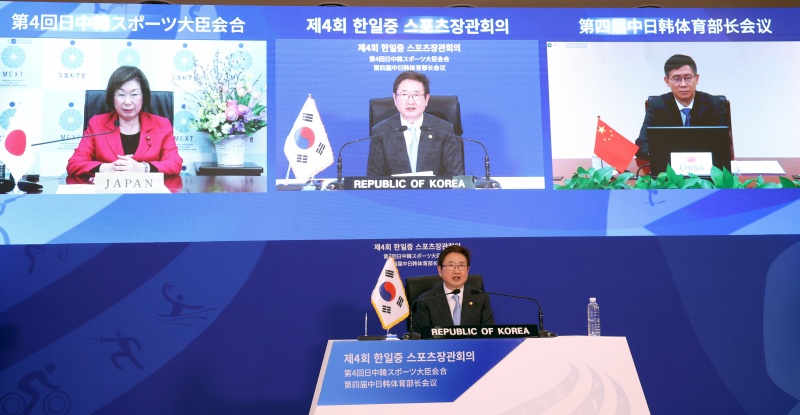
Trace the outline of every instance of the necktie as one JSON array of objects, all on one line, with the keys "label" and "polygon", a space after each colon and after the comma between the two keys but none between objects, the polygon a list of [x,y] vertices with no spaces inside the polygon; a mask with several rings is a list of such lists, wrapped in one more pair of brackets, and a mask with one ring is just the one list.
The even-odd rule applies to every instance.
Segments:
[{"label": "necktie", "polygon": [[417,157],[419,140],[418,139],[417,130],[415,126],[410,126],[409,130],[412,136],[411,142],[408,148],[408,154],[411,168],[411,172],[416,172]]},{"label": "necktie", "polygon": [[454,301],[455,301],[455,305],[453,311],[453,319],[454,325],[460,325],[461,321],[461,307],[460,300],[458,295],[453,295]]},{"label": "necktie", "polygon": [[691,109],[689,108],[684,108],[680,111],[685,115],[685,119],[684,126],[690,126],[690,113]]}]

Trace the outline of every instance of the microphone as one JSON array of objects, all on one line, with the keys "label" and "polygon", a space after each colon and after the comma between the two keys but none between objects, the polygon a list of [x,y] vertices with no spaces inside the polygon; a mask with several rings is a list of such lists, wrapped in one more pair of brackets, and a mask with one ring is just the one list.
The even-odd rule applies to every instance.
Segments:
[{"label": "microphone", "polygon": [[406,126],[400,126],[400,127],[381,133],[367,137],[347,142],[343,144],[339,151],[338,155],[337,164],[337,182],[331,183],[327,186],[328,190],[339,190],[343,188],[342,163],[342,152],[345,147],[351,144],[367,140],[370,140],[377,137],[395,132],[404,132],[409,128]]},{"label": "microphone", "polygon": [[532,297],[513,295],[493,292],[489,292],[477,289],[472,289],[471,294],[475,295],[483,293],[493,295],[515,298],[531,300],[537,303],[538,309],[539,336],[540,337],[557,337],[557,334],[544,329],[543,314],[541,305],[538,300]]},{"label": "microphone", "polygon": [[493,179],[491,179],[490,168],[490,161],[487,148],[483,143],[477,140],[456,135],[451,133],[447,133],[435,130],[427,126],[422,126],[419,131],[424,132],[428,131],[451,136],[461,139],[460,140],[472,142],[479,144],[483,148],[485,155],[485,176],[483,179],[479,179],[475,184],[475,188],[492,188],[497,189],[501,188],[500,183]]},{"label": "microphone", "polygon": [[461,289],[455,289],[453,291],[428,297],[422,298],[418,298],[411,304],[409,318],[411,327],[411,331],[404,334],[402,338],[405,340],[417,340],[421,339],[421,334],[414,331],[415,329],[413,321],[413,311],[417,303],[417,302],[450,295],[458,295],[461,291]]},{"label": "microphone", "polygon": [[31,144],[31,146],[35,146],[66,141],[91,137],[108,134],[114,133],[120,125],[118,118],[114,123],[114,129],[107,131],[93,134],[77,136],[60,139],[46,142]]}]

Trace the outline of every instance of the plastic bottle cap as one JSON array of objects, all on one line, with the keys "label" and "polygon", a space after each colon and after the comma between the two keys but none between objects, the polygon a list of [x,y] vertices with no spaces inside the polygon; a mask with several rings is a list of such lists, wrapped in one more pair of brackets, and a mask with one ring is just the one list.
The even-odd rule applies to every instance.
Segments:
[{"label": "plastic bottle cap", "polygon": [[592,303],[596,302],[596,298],[594,297],[590,297],[589,301],[590,299],[590,303],[591,301]]}]

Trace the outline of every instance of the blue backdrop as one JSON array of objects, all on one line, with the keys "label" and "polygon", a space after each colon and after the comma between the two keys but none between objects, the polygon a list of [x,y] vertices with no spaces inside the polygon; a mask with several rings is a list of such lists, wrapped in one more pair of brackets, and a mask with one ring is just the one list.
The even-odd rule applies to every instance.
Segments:
[{"label": "blue backdrop", "polygon": [[[383,332],[368,299],[387,254],[399,254],[391,243],[388,252],[375,249],[387,241],[243,242],[19,246],[0,246],[3,263],[0,327],[2,338],[0,397],[14,393],[29,398],[20,388],[22,378],[38,370],[70,400],[72,413],[129,414],[152,413],[305,413],[309,408],[327,339],[351,339],[363,333],[364,315],[369,315],[371,335]],[[469,246],[474,252],[472,272],[483,274],[488,290],[538,297],[543,305],[546,328],[562,335],[585,335],[585,307],[591,295],[601,304],[603,335],[626,336],[652,413],[795,413],[800,394],[797,326],[800,288],[796,276],[800,260],[800,239],[796,236],[517,238],[441,240]],[[536,323],[536,305],[520,299],[492,298],[497,323]],[[434,267],[400,266],[401,277],[435,273]],[[434,243],[440,240],[403,240],[410,244]],[[43,399],[50,390],[34,382]]]},{"label": "blue backdrop", "polygon": [[[398,257],[402,277],[436,273],[431,263],[441,245],[458,242],[474,250],[472,273],[482,273],[488,290],[537,297],[544,307],[546,328],[562,335],[585,335],[588,297],[597,297],[602,310],[604,335],[626,336],[652,413],[800,414],[800,335],[797,330],[800,313],[800,193],[796,190],[684,191],[566,191],[544,190],[367,192],[276,192],[273,183],[287,172],[282,144],[308,93],[315,97],[335,150],[345,141],[367,135],[367,99],[389,95],[394,73],[374,72],[357,47],[367,43],[448,43],[462,46],[447,74],[430,71],[434,92],[460,95],[466,136],[487,141],[496,175],[542,175],[551,183],[550,134],[545,42],[797,42],[799,9],[476,9],[175,6],[0,2],[0,49],[36,53],[18,38],[246,40],[266,42],[268,192],[253,194],[109,195],[0,195],[0,411],[14,413],[29,405],[35,411],[111,414],[172,413],[300,414],[308,411],[327,339],[351,339],[361,334],[366,313],[371,335],[382,332],[368,298],[388,254]],[[425,18],[453,21],[506,21],[509,33],[354,33],[358,19],[394,19],[402,26]],[[626,23],[718,19],[731,23],[721,34],[597,32],[613,21]],[[51,16],[134,18],[176,26],[99,31],[73,30]],[[525,301],[497,297],[492,301],[498,323],[535,323],[535,306]],[[13,76],[38,60],[20,62],[3,54],[2,91],[15,87]],[[244,32],[195,30],[214,20],[245,21]],[[367,148],[351,147],[345,174],[360,174]],[[348,32],[309,29],[316,20],[346,19]],[[21,16],[46,20],[53,28],[20,27]],[[469,172],[481,168],[480,154],[467,147]],[[744,32],[737,23],[758,21],[759,32]]]}]

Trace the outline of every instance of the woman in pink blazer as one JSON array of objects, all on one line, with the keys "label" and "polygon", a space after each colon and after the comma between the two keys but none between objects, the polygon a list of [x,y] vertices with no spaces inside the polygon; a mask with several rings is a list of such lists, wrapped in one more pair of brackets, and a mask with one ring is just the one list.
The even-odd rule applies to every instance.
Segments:
[{"label": "woman in pink blazer", "polygon": [[142,111],[143,103],[150,103],[150,89],[148,80],[140,69],[132,66],[123,66],[114,71],[108,82],[105,100],[106,108],[115,108],[114,112],[92,116],[84,135],[100,134],[95,136],[82,138],[68,162],[67,170],[68,176],[85,175],[93,175],[98,172],[162,172],[167,175],[175,175],[180,173],[183,161],[179,154],[173,133],[173,127],[168,119]]}]

